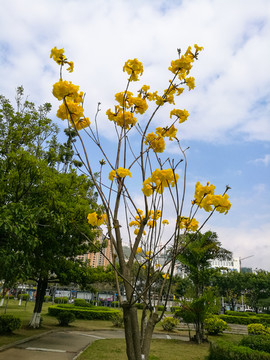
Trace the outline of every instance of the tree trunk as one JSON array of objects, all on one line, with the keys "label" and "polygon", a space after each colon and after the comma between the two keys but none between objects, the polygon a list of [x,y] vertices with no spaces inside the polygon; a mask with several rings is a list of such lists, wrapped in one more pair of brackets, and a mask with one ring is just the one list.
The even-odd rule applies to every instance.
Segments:
[{"label": "tree trunk", "polygon": [[150,349],[152,337],[155,326],[157,322],[158,317],[158,313],[156,312],[155,312],[151,314],[147,322],[147,325],[145,330],[143,340],[142,338],[141,350],[145,360],[148,360]]},{"label": "tree trunk", "polygon": [[38,281],[38,283],[36,295],[36,300],[34,309],[33,313],[32,318],[29,324],[29,327],[37,328],[40,327],[41,319],[41,315],[42,307],[44,300],[44,298],[46,291],[48,280],[46,279],[41,279],[41,277]]},{"label": "tree trunk", "polygon": [[123,310],[125,330],[126,350],[128,360],[142,360],[143,358],[141,352],[140,334],[137,313],[137,308],[127,303],[122,303]]}]

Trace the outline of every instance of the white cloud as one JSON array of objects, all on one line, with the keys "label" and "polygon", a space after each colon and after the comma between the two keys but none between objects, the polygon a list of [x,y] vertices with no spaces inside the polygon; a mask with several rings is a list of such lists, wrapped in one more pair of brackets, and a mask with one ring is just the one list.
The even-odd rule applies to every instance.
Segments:
[{"label": "white cloud", "polygon": [[251,161],[249,162],[256,164],[262,164],[267,167],[270,163],[270,154],[264,154],[266,155],[262,158],[259,158]]}]

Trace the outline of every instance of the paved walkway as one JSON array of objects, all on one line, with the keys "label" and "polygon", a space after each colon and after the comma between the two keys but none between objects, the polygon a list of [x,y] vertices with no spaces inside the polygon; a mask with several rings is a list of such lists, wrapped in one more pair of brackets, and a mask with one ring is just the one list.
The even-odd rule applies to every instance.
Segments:
[{"label": "paved walkway", "polygon": [[[110,338],[124,338],[124,330],[119,330],[109,331],[104,330],[105,331],[80,332],[82,331],[60,331],[47,333],[37,338],[27,340],[19,344],[15,344],[0,353],[0,360],[69,360],[76,359],[79,354],[89,345],[96,340]],[[187,337],[176,335],[154,334],[153,338],[188,340]]]}]

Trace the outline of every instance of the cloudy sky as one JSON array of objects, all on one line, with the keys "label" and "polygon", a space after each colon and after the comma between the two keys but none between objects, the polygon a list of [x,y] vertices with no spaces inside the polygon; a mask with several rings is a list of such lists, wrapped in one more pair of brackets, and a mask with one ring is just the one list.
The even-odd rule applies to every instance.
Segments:
[{"label": "cloudy sky", "polygon": [[[137,57],[144,65],[143,83],[150,84],[152,89],[164,90],[170,78],[168,68],[171,60],[177,58],[177,48],[185,49],[196,43],[205,48],[191,73],[197,81],[195,91],[186,91],[179,99],[179,106],[188,110],[190,114],[189,120],[181,128],[181,136],[184,146],[189,146],[188,157],[188,196],[197,180],[204,182],[209,181],[216,185],[217,192],[222,193],[226,185],[230,185],[231,210],[226,216],[218,214],[213,217],[206,228],[217,232],[224,247],[243,259],[241,265],[270,271],[270,124],[270,73],[269,69],[270,47],[270,0],[264,0],[124,0],[10,0],[1,2],[0,25],[0,93],[13,101],[16,87],[22,84],[30,100],[38,104],[51,101],[53,108],[51,116],[63,128],[62,124],[55,117],[58,104],[51,94],[52,84],[58,80],[58,67],[49,57],[51,47],[65,48],[66,55],[75,63],[74,74],[66,76],[86,92],[85,111],[91,120],[95,115],[97,103],[101,101],[100,128],[109,144],[113,142],[106,120],[105,110],[114,106],[114,93],[125,90],[126,78],[122,71],[124,61]],[[157,117],[157,122],[167,115],[163,109]],[[168,155],[174,156],[175,150],[171,145]]]}]

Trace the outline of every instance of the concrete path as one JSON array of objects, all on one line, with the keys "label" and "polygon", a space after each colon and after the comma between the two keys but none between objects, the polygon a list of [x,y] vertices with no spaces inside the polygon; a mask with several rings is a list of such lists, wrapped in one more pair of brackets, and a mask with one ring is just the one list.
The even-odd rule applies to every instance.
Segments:
[{"label": "concrete path", "polygon": [[[82,331],[61,331],[48,333],[38,338],[26,340],[25,342],[13,345],[9,348],[1,352],[0,353],[0,360],[68,360],[74,360],[88,345],[97,340],[109,338],[124,338],[124,334],[123,330],[105,331],[80,332]],[[188,340],[188,338],[176,335],[154,334],[153,338]]]}]

